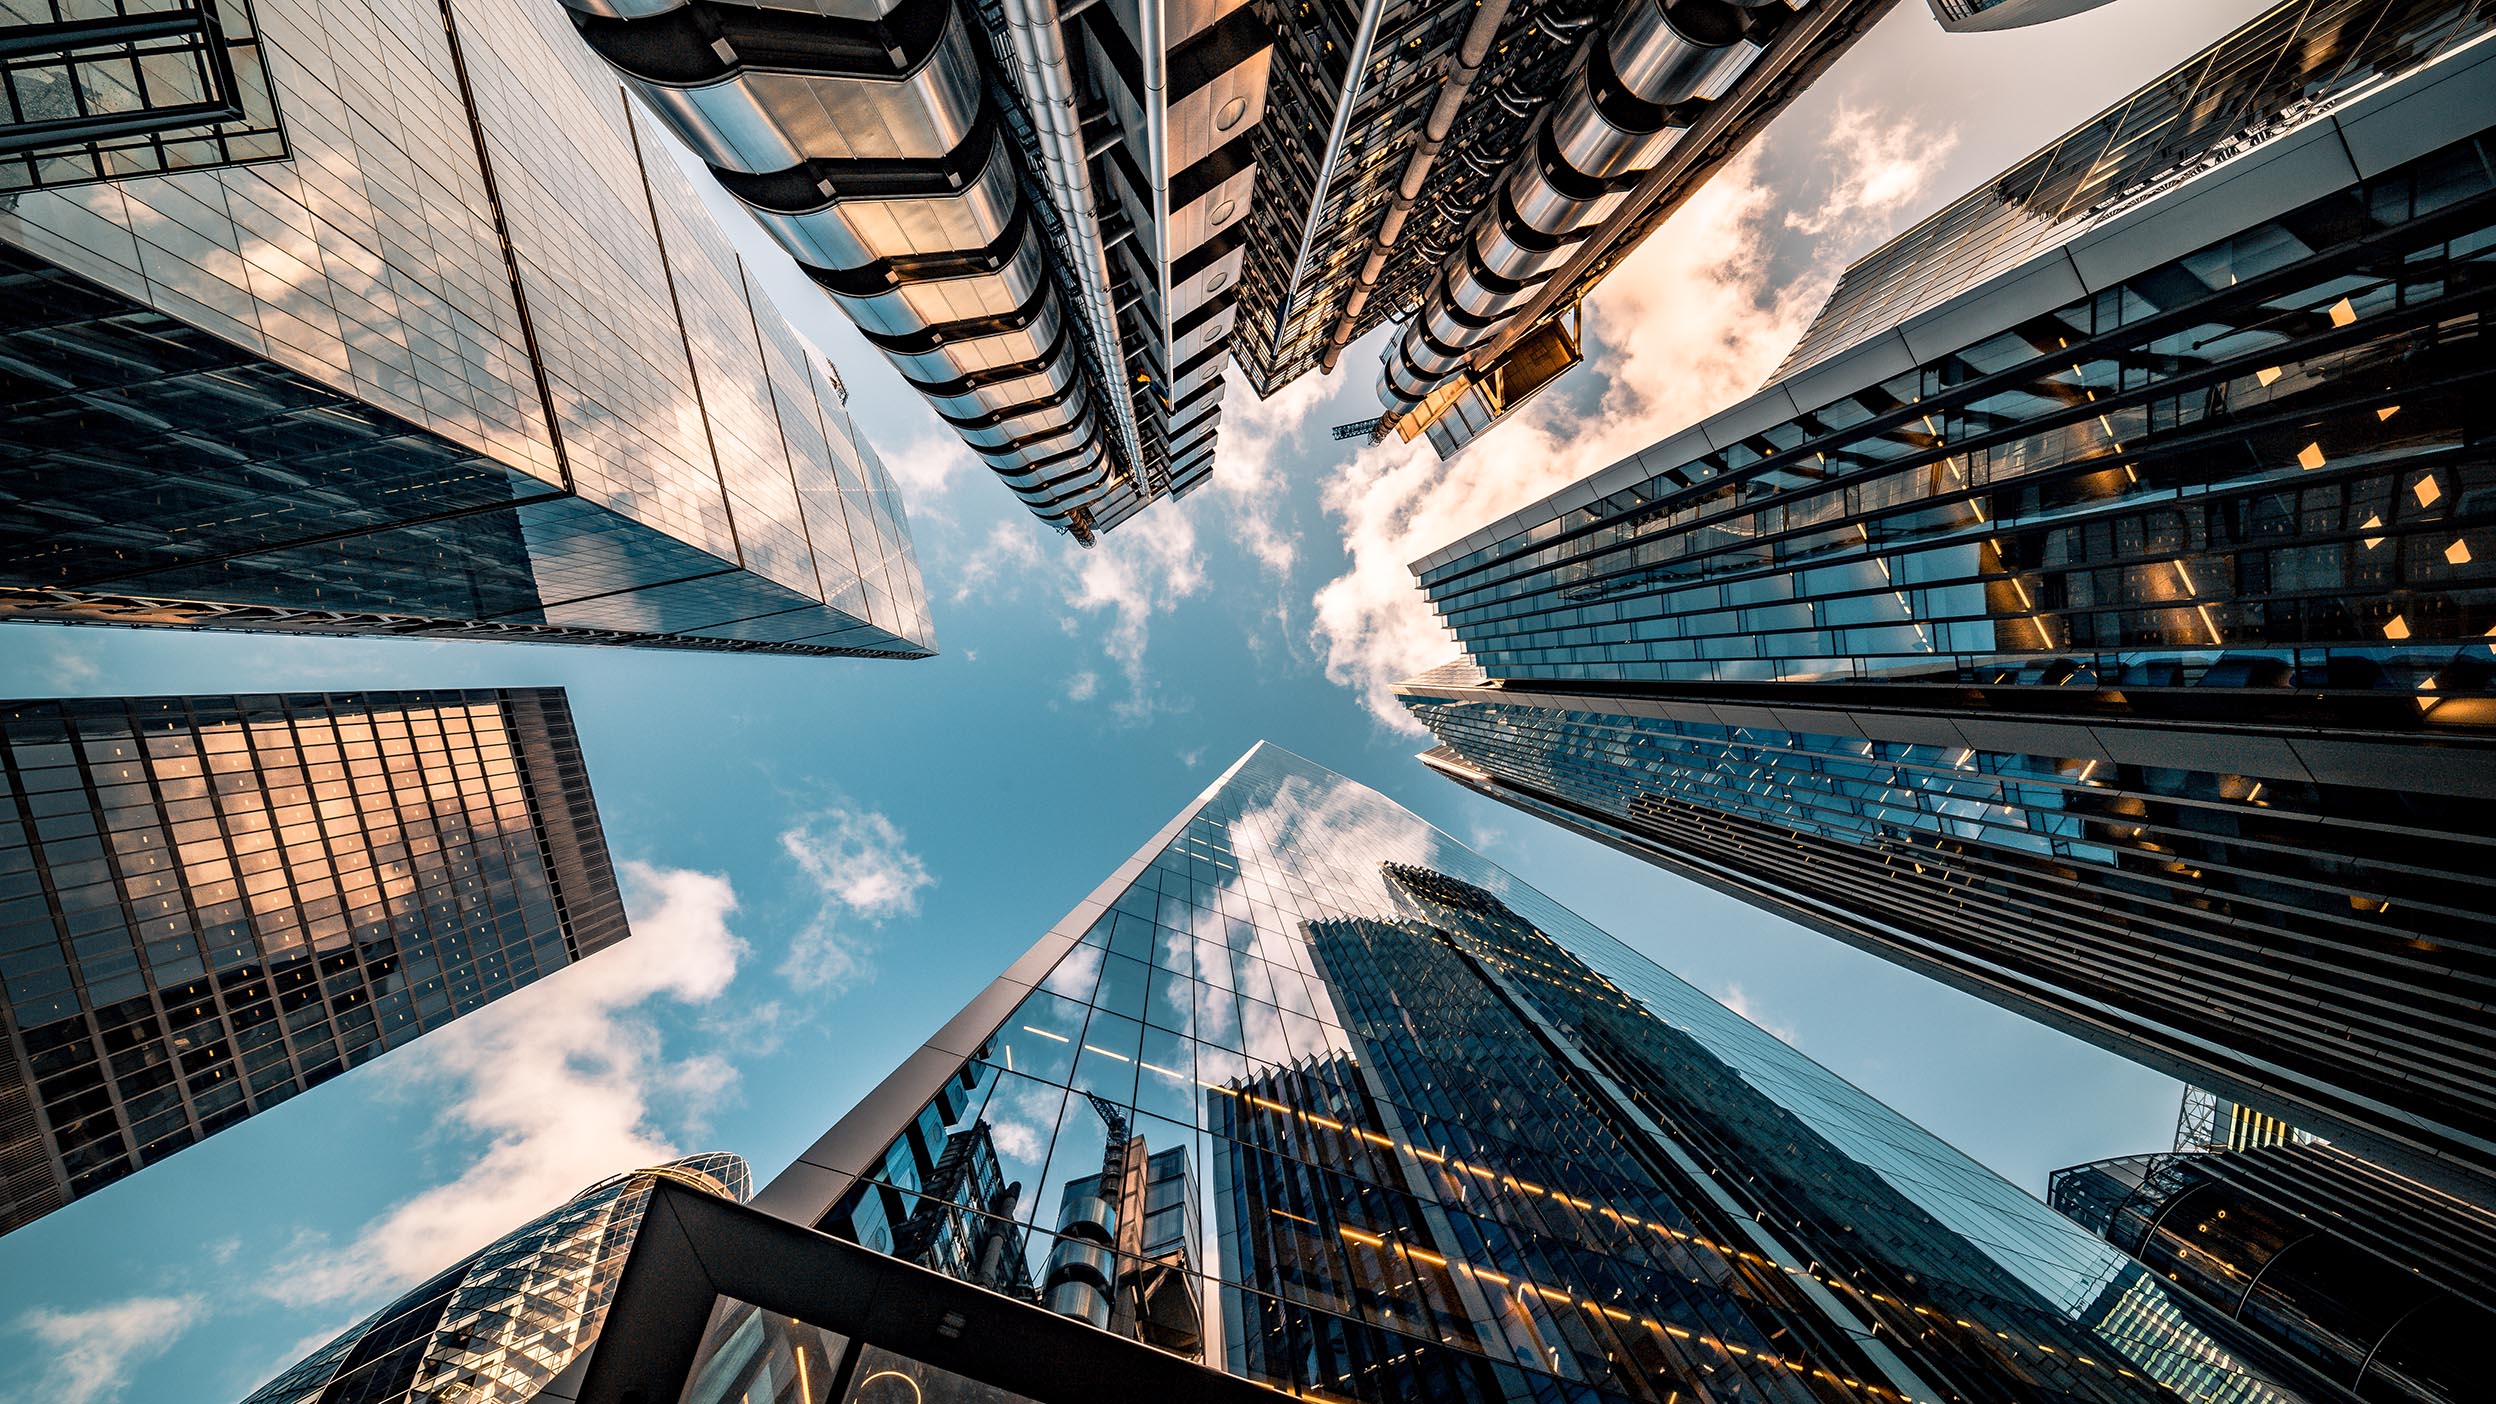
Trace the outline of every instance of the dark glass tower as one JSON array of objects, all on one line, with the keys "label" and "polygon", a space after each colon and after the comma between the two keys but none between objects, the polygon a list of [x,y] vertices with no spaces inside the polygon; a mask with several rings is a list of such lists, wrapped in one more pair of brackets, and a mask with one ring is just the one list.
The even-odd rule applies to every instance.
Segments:
[{"label": "dark glass tower", "polygon": [[[167,97],[197,58],[223,58],[244,116],[187,134],[133,132],[25,164],[0,125],[0,618],[909,658],[935,650],[905,515],[890,477],[850,419],[838,371],[761,294],[648,117],[553,13],[530,0],[337,0],[270,6],[35,0],[30,11],[120,35],[67,66],[0,44],[0,124],[38,93],[50,110],[127,106],[134,66],[145,94]],[[180,167],[172,179],[110,179]],[[263,72],[262,45],[286,60]]]},{"label": "dark glass tower", "polygon": [[2049,1195],[2052,1206],[2136,1257],[2172,1288],[2174,1298],[2215,1333],[2257,1336],[2327,1385],[2366,1400],[2459,1404],[2484,1394],[2484,1345],[2496,1332],[2496,1213],[2448,1197],[2329,1145],[2305,1142],[2121,1157],[2056,1171]]},{"label": "dark glass tower", "polygon": [[[2162,1288],[2135,1264],[1836,1077],[1371,791],[1267,744],[1233,767],[757,1199],[757,1208],[872,1247],[919,1241],[887,1230],[897,1206],[987,1228],[1024,1266],[1000,1272],[991,1255],[918,1254],[921,1264],[1122,1335],[1303,1396],[1369,1401],[2156,1400],[2186,1380],[2225,1400],[2296,1398],[2179,1316],[2107,1330],[2090,1316],[2111,1291],[2163,1305]],[[969,1144],[994,1171],[950,1176],[931,1148]],[[715,1317],[713,1360],[759,1348]]]},{"label": "dark glass tower", "polygon": [[1440,744],[1426,759],[1445,776],[2177,1075],[2469,1197],[2496,1201],[2496,942],[2490,941],[2496,835],[2496,536],[2489,535],[2496,366],[2482,328],[2496,205],[2486,156],[2496,85],[2488,3],[2341,0],[2283,6],[1862,261],[1775,381],[1748,401],[1419,562],[1422,586],[1466,656],[1399,689]]},{"label": "dark glass tower", "polygon": [[706,1153],[611,1177],[445,1269],[351,1328],[250,1395],[242,1404],[521,1404],[534,1398],[599,1336],[655,1184],[664,1181],[740,1203],[751,1194],[750,1171],[734,1154]]},{"label": "dark glass tower", "polygon": [[0,1232],[15,1228],[629,935],[568,706],[560,689],[493,690],[0,702],[0,1215]]}]

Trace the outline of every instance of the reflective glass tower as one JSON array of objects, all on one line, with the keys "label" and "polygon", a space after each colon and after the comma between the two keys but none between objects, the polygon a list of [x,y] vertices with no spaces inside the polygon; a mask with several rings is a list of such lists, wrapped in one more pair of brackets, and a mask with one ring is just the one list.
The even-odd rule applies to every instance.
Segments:
[{"label": "reflective glass tower", "polygon": [[[0,618],[485,638],[887,657],[924,657],[934,645],[904,515],[889,478],[846,414],[838,373],[760,294],[652,125],[548,7],[520,0],[322,1],[215,11],[257,47],[229,63],[241,83],[271,50],[285,145],[253,147],[251,162],[48,189],[20,189],[1,146],[0,333]],[[131,175],[218,155],[160,135],[147,150],[85,158],[91,174]],[[21,70],[16,52],[0,60],[12,83],[71,82]]]},{"label": "reflective glass tower", "polygon": [[630,934],[567,703],[558,688],[388,693],[0,702],[0,1198],[0,1233],[15,1228]]},{"label": "reflective glass tower", "polygon": [[2048,1197],[2055,1208],[2145,1263],[2188,1314],[2216,1331],[2258,1334],[2306,1370],[2321,1393],[2337,1388],[2363,1399],[2458,1404],[2484,1393],[2483,1343],[2496,1335],[2496,1213],[2446,1196],[2325,1143],[2275,1141],[2107,1159],[2054,1172]]},{"label": "reflective glass tower", "polygon": [[519,1404],[535,1398],[598,1336],[655,1185],[663,1181],[739,1202],[751,1193],[750,1173],[743,1159],[729,1153],[707,1153],[608,1178],[412,1289],[251,1394],[243,1404]]},{"label": "reflective glass tower", "polygon": [[[2260,1368],[2173,1314],[2150,1275],[2043,1205],[1370,790],[1271,745],[1259,745],[1190,805],[757,1199],[757,1208],[1240,1377],[1308,1397],[1368,1401],[2151,1400],[2194,1380],[2199,1398],[2289,1400]],[[768,1352],[725,1306],[695,1381],[742,1379]],[[2153,1310],[2105,1325],[2101,1304],[2129,1294]],[[695,1387],[689,1401],[769,1397]],[[906,1301],[879,1315],[885,1330],[915,1314]]]},{"label": "reflective glass tower", "polygon": [[2496,226],[2487,144],[2496,113],[2495,9],[2461,0],[2337,0],[2280,7],[1869,256],[1849,273],[1778,379],[1745,403],[1423,559],[1415,570],[1464,657],[1399,689],[1440,744],[1426,759],[1445,776],[2219,1092],[2466,1197],[2496,1201],[2496,965],[2488,846],[2496,841],[2496,538],[2488,535],[2491,355],[2481,324]]}]

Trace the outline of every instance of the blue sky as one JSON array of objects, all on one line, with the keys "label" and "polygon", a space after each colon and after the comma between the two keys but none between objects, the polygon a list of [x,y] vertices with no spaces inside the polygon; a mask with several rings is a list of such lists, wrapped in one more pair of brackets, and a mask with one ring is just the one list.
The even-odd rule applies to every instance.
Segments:
[{"label": "blue sky", "polygon": [[1374,414],[1375,339],[1263,405],[1235,386],[1214,483],[1081,553],[1028,518],[774,250],[722,208],[783,309],[841,365],[861,421],[904,486],[943,656],[912,664],[597,649],[0,626],[0,691],[40,695],[558,684],[570,689],[611,845],[633,895],[635,939],[0,1240],[0,1401],[232,1400],[405,1285],[607,1173],[685,1150],[732,1149],[771,1175],[1245,748],[1264,736],[1378,788],[2033,1191],[2054,1166],[2161,1144],[2174,1115],[2177,1084],[1471,795],[1424,772],[1380,685],[1453,656],[1404,573],[1404,562],[1747,394],[1780,360],[1843,263],[2257,11],[2255,0],[2136,0],[2029,34],[1945,38],[1911,0],[1609,282],[1588,307],[1591,363],[1450,465],[1398,444],[1352,453],[1324,428]]}]

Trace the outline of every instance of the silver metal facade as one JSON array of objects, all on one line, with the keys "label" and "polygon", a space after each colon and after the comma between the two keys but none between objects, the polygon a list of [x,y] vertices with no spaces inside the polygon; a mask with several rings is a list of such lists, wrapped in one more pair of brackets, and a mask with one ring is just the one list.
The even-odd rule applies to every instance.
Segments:
[{"label": "silver metal facade", "polygon": [[1239,154],[1262,116],[1268,46],[1244,2],[1139,5],[1117,0],[1065,12],[1030,0],[868,0],[824,9],[571,0],[580,34],[624,75],[1035,515],[1086,544],[1156,499],[1192,489],[1209,469],[1235,289],[1208,245],[1243,221],[1256,168]]}]

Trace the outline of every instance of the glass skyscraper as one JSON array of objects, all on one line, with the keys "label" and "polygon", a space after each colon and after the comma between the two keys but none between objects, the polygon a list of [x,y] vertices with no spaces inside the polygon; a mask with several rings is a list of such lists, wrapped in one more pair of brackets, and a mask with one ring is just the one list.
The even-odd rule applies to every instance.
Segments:
[{"label": "glass skyscraper", "polygon": [[[12,194],[0,212],[0,618],[438,636],[892,657],[932,653],[924,592],[893,483],[849,418],[837,371],[762,296],[651,123],[580,44],[559,10],[521,0],[327,0],[225,12],[274,51],[284,158]],[[142,173],[135,155],[103,174]]]},{"label": "glass skyscraper", "polygon": [[749,1167],[734,1154],[706,1153],[611,1177],[416,1286],[251,1394],[242,1404],[526,1404],[596,1340],[657,1182],[665,1181],[741,1203],[751,1192]]},{"label": "glass skyscraper", "polygon": [[2054,1207],[2144,1262],[2191,1317],[2218,1331],[2256,1333],[2312,1375],[2323,1398],[2336,1388],[2360,1399],[2462,1404],[2484,1390],[2483,1346],[2496,1332],[2496,1212],[2448,1197],[2325,1143],[2277,1141],[2114,1158],[2054,1172],[2048,1197]]},{"label": "glass skyscraper", "polygon": [[2496,116],[2496,8],[2482,0],[2330,0],[2281,6],[1858,263],[1777,379],[1747,402],[1421,560],[1415,570],[1464,657],[1399,689],[1440,744],[1425,760],[1447,777],[2277,1116],[2463,1196],[2496,1203],[2496,946],[2489,941],[2496,831],[2496,537],[2489,536],[2491,355],[2482,324],[2496,230],[2487,140]]},{"label": "glass skyscraper", "polygon": [[0,702],[0,1190],[0,1233],[15,1228],[629,935],[568,705],[559,688]]},{"label": "glass skyscraper", "polygon": [[[2151,1400],[2190,1380],[2197,1396],[2256,1402],[2297,1397],[2171,1311],[2156,1280],[2095,1237],[1372,791],[1266,743],[1239,761],[754,1201],[759,1209],[1044,1310],[1274,1388],[1308,1397],[1368,1401]],[[801,1313],[754,1318],[752,1273],[711,1319],[688,1401],[767,1400],[803,1356],[817,1381],[833,1373],[807,1328],[841,1325]],[[875,1313],[883,1331],[925,1315],[977,1354],[966,1312],[901,1301]],[[2149,1308],[2109,1327],[2098,1319],[2127,1294]],[[593,1361],[583,1401],[617,1397]]]}]

